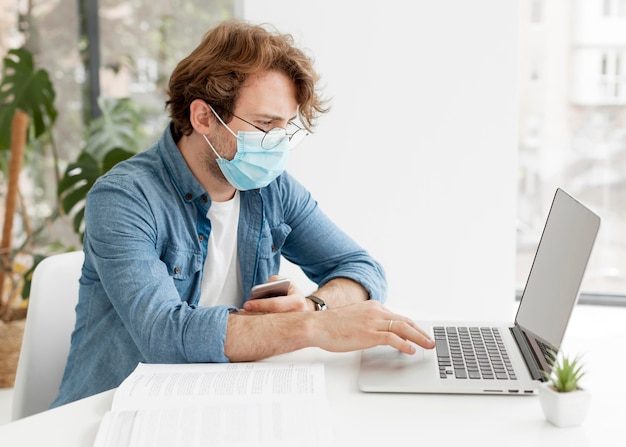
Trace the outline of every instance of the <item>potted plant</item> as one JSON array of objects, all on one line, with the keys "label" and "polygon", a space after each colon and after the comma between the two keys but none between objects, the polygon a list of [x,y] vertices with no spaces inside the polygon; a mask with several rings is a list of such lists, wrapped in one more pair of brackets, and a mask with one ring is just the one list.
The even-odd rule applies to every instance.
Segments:
[{"label": "potted plant", "polygon": [[[47,71],[35,67],[33,55],[25,48],[10,50],[3,60],[3,68],[0,77],[0,178],[5,185],[0,195],[4,202],[0,206],[3,211],[2,235],[0,245],[0,388],[12,386],[19,352],[26,313],[32,273],[39,262],[51,254],[76,249],[76,245],[51,239],[49,230],[53,222],[69,217],[73,219],[73,228],[80,240],[84,203],[87,192],[96,179],[118,162],[124,160],[138,151],[138,138],[142,133],[140,127],[141,115],[129,98],[98,100],[103,115],[89,123],[82,150],[75,161],[59,159],[52,134],[57,114],[54,104],[55,92]],[[25,203],[18,179],[28,167],[30,177],[44,177],[40,166],[51,166],[56,203],[52,204],[49,214],[33,216],[33,210],[37,208]],[[52,163],[38,163],[29,166],[29,160],[40,159],[51,152]]]},{"label": "potted plant", "polygon": [[557,427],[568,427],[580,425],[584,421],[589,409],[591,398],[589,391],[581,387],[579,382],[585,374],[580,357],[571,358],[562,353],[553,356],[552,369],[550,373],[543,372],[547,380],[539,385],[539,397],[542,409],[547,420]]},{"label": "potted plant", "polygon": [[[2,231],[2,239],[0,243],[0,301],[0,318],[5,321],[23,317],[13,306],[17,297],[29,289],[23,280],[28,276],[31,264],[40,258],[40,237],[50,222],[58,217],[58,206],[54,208],[49,216],[34,216],[26,203],[18,182],[28,152],[47,144],[52,148],[54,176],[58,180],[58,160],[50,131],[56,120],[57,111],[54,105],[55,92],[47,72],[36,68],[32,54],[24,48],[9,50],[4,60],[0,88],[0,147],[2,174],[7,178]],[[15,230],[13,225],[16,216],[21,217],[21,226]]]}]

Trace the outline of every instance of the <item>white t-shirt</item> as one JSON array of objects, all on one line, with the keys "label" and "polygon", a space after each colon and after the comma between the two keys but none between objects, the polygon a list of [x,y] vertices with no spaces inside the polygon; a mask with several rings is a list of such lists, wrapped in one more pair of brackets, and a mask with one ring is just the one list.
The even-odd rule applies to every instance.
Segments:
[{"label": "white t-shirt", "polygon": [[241,285],[237,248],[237,234],[240,209],[240,196],[238,190],[230,201],[222,202],[212,202],[207,216],[211,222],[211,232],[208,240],[207,255],[205,262],[201,288],[200,306],[228,305],[237,307],[241,306],[243,293]]}]

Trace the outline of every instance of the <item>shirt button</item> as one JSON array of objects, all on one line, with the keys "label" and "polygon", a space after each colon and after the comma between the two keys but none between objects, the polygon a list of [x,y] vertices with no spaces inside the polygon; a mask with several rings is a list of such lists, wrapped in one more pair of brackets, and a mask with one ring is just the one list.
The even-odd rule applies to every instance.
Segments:
[{"label": "shirt button", "polygon": [[191,200],[192,199],[192,195],[191,193],[187,193],[186,192],[185,197],[187,200]]},{"label": "shirt button", "polygon": [[274,252],[277,250],[276,246],[272,245],[271,249],[273,253]]},{"label": "shirt button", "polygon": [[202,195],[201,198],[202,202],[206,203],[207,201],[208,200],[206,195]]},{"label": "shirt button", "polygon": [[177,274],[181,273],[180,272],[180,268],[179,267],[175,267],[174,269],[174,273]]},{"label": "shirt button", "polygon": [[201,233],[199,236],[199,241],[202,242],[204,241],[204,237]]}]

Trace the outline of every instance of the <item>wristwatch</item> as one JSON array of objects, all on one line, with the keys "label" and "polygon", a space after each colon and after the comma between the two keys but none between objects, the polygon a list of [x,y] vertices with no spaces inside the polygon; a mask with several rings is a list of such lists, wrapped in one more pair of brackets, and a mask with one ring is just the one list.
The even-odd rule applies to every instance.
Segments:
[{"label": "wristwatch", "polygon": [[321,299],[313,295],[310,295],[306,297],[314,302],[316,311],[324,311],[328,309],[328,308],[325,302]]}]

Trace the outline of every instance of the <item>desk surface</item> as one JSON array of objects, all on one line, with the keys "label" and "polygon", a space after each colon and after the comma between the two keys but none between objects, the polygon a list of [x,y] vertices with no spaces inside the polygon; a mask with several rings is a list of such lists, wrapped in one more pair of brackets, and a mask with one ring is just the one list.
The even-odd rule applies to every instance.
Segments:
[{"label": "desk surface", "polygon": [[[583,354],[588,372],[583,384],[592,392],[592,408],[583,426],[571,428],[557,428],[545,422],[537,396],[474,396],[361,393],[356,386],[360,353],[330,353],[317,349],[308,349],[273,358],[267,361],[319,361],[325,364],[328,400],[336,445],[388,446],[399,440],[407,445],[422,443],[449,445],[461,444],[471,440],[485,446],[545,446],[566,445],[574,447],[626,445],[626,433],[623,428],[626,415],[626,386],[602,375],[601,359],[610,357],[615,359],[608,363],[612,374],[621,376],[626,366],[626,360],[623,354],[626,350],[626,308],[581,305],[575,309],[563,347],[566,352]],[[3,446],[49,445],[69,447],[78,446],[87,447],[92,445],[102,416],[111,406],[113,390],[8,424],[0,426],[0,439]],[[623,355],[610,355],[617,352]]]}]

